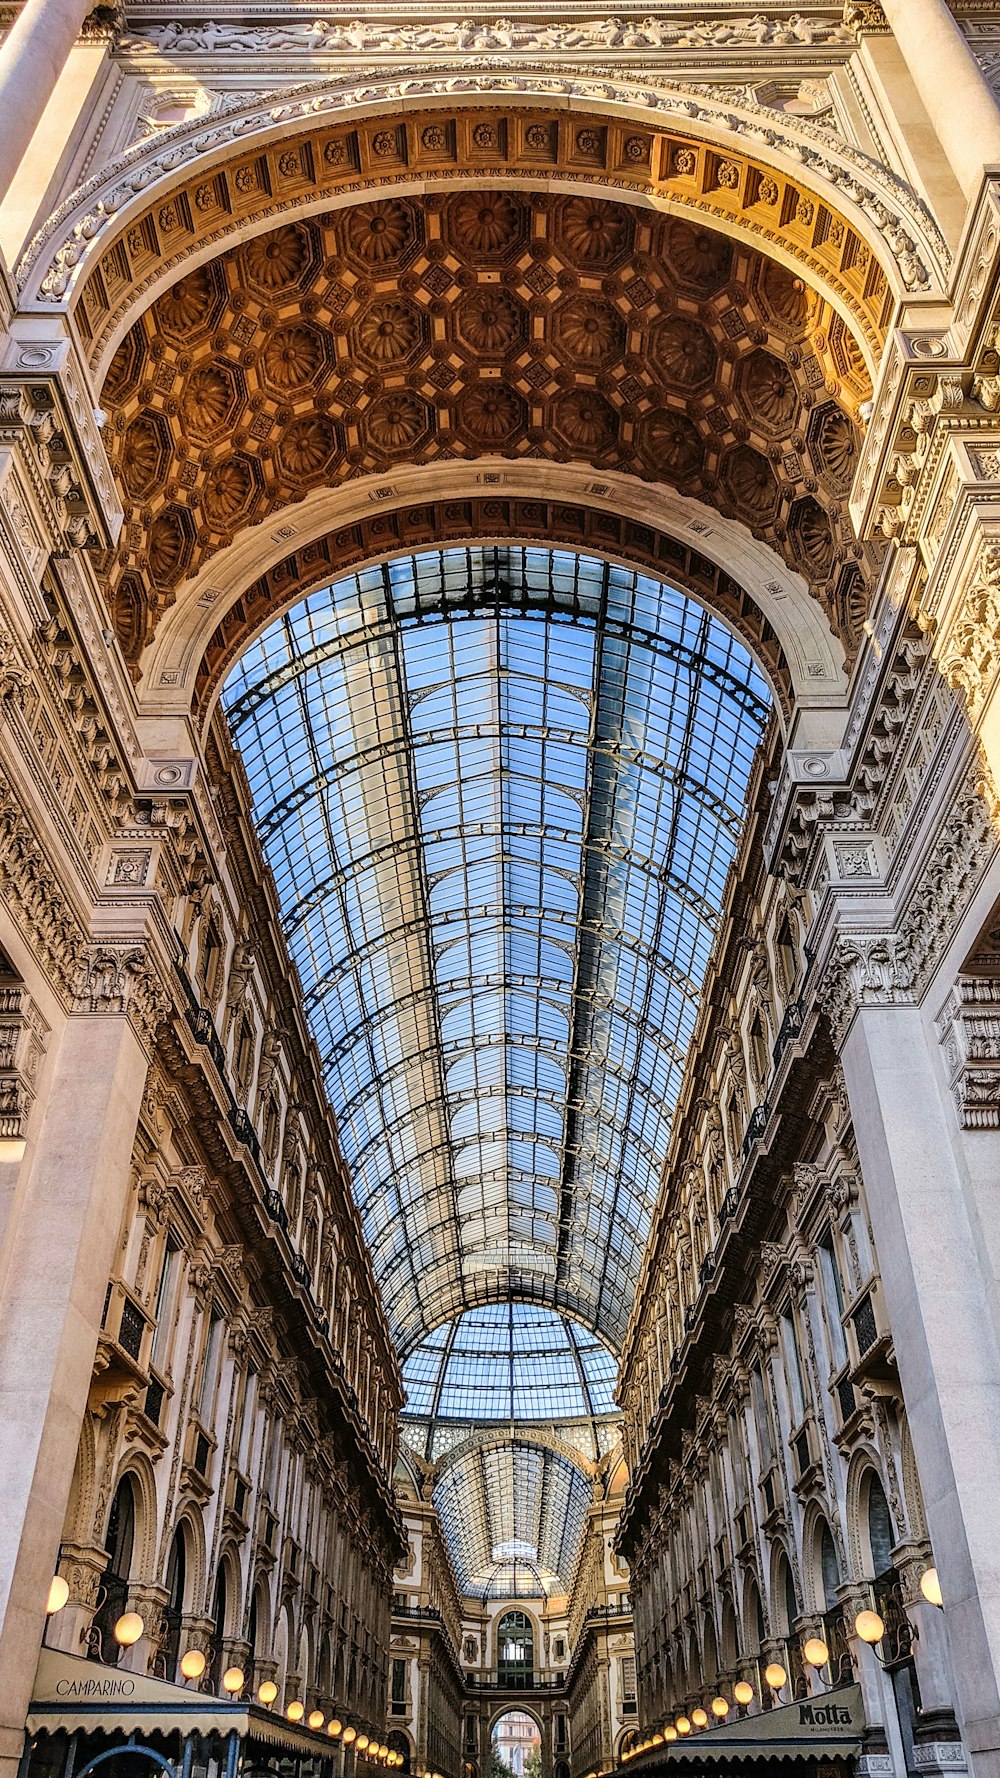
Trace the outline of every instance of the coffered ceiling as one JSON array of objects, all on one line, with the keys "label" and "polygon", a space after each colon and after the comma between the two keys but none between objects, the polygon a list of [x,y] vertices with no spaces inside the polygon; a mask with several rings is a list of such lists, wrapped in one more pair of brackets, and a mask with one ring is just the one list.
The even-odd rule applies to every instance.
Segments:
[{"label": "coffered ceiling", "polygon": [[871,392],[860,348],[841,317],[802,280],[782,265],[686,217],[667,216],[586,192],[564,195],[492,187],[361,202],[317,218],[285,222],[187,273],[134,324],[112,362],[102,398],[112,417],[106,436],[128,509],[119,549],[100,561],[117,636],[134,670],[160,616],[190,578],[245,527],[265,522],[315,488],[415,461],[433,465],[447,459],[498,456],[581,462],[676,486],[743,524],[803,574],[850,656],[856,647],[875,564],[854,540],[845,503],[858,447],[857,407]]}]

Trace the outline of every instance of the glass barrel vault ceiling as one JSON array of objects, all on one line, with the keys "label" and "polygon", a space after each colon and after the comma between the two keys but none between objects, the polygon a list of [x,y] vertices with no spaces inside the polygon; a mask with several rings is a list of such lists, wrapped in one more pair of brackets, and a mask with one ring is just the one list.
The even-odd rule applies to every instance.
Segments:
[{"label": "glass barrel vault ceiling", "polygon": [[725,879],[741,829],[748,772],[770,706],[766,685],[743,646],[690,599],[644,575],[556,549],[479,547],[432,551],[367,568],[305,598],[253,643],[225,684],[224,703],[249,776],[262,841],[279,889],[285,925],[388,1313],[403,1359],[437,1326],[484,1302],[533,1301],[572,1316],[617,1351],[626,1325]]},{"label": "glass barrel vault ceiling", "polygon": [[549,1448],[514,1440],[500,1445],[480,1446],[462,1454],[440,1476],[431,1495],[452,1553],[460,1589],[468,1597],[538,1597],[565,1592],[572,1576],[588,1510],[593,1498],[591,1484],[572,1462]]},{"label": "glass barrel vault ceiling", "polygon": [[614,1413],[615,1359],[594,1335],[560,1315],[534,1304],[500,1303],[480,1306],[434,1331],[409,1355],[404,1367],[408,1414],[433,1421],[563,1422],[567,1420],[598,1419]]}]

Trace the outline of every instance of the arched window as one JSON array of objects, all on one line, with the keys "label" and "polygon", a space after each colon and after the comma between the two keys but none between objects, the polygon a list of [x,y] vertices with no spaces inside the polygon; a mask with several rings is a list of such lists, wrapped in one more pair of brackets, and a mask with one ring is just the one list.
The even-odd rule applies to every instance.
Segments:
[{"label": "arched window", "polygon": [[783,985],[787,993],[791,994],[794,987],[798,971],[798,959],[797,948],[790,920],[787,914],[782,919],[777,932],[777,953]]},{"label": "arched window", "polygon": [[402,1731],[394,1730],[387,1735],[386,1744],[390,1751],[400,1756],[403,1764],[396,1769],[403,1773],[409,1773],[411,1769],[411,1751],[408,1738]]},{"label": "arched window", "polygon": [[534,1641],[531,1621],[523,1611],[513,1610],[508,1612],[500,1619],[497,1629],[497,1661],[498,1675],[502,1681],[514,1680],[532,1672],[534,1667]]},{"label": "arched window", "polygon": [[222,1675],[230,1663],[226,1658],[223,1646],[226,1630],[226,1623],[228,1600],[225,1567],[221,1562],[217,1574],[213,1598],[212,1616],[214,1621],[213,1636],[213,1656],[210,1672],[212,1686],[217,1689],[221,1686]]},{"label": "arched window", "polygon": [[181,1652],[182,1617],[185,1603],[186,1583],[186,1540],[183,1526],[178,1526],[170,1545],[165,1581],[168,1597],[164,1617],[165,1637],[162,1654],[163,1676],[172,1680],[177,1677],[177,1666]]},{"label": "arched window", "polygon": [[88,1646],[88,1657],[110,1663],[117,1662],[121,1652],[114,1638],[114,1625],[127,1609],[127,1594],[133,1554],[135,1523],[135,1495],[132,1481],[125,1476],[119,1483],[112,1503],[105,1542],[107,1562],[100,1584],[99,1605]]},{"label": "arched window", "polygon": [[824,1612],[833,1611],[838,1605],[837,1590],[840,1584],[840,1567],[830,1527],[824,1521],[820,1539],[820,1561],[823,1602]]},{"label": "arched window", "polygon": [[760,1011],[754,1015],[749,1031],[749,1043],[752,1069],[757,1087],[761,1090],[766,1086],[770,1072],[770,1059],[767,1036]]},{"label": "arched window", "polygon": [[867,1519],[873,1578],[882,1575],[893,1567],[892,1550],[896,1540],[888,1505],[883,1487],[877,1476],[872,1473],[869,1484],[867,1507]]}]

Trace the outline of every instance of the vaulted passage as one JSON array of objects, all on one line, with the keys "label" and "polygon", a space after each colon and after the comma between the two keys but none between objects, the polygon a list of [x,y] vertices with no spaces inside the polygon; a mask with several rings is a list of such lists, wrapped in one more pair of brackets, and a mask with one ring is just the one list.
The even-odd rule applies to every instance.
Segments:
[{"label": "vaulted passage", "polygon": [[566,553],[473,548],[392,561],[313,594],[263,633],[228,680],[223,701],[250,780],[261,838],[279,888],[285,924],[383,1297],[403,1356],[435,1325],[481,1301],[529,1299],[568,1311],[617,1348],[625,1330],[727,871],[738,839],[750,763],[767,715],[768,689],[740,644],[692,601],[638,574]]},{"label": "vaulted passage", "polygon": [[357,20],[229,0],[211,20],[191,1],[10,0],[0,25],[0,1778],[362,1778],[375,1765],[421,1778],[627,1778],[754,1778],[1000,1778],[1000,1416],[1000,672],[1000,0],[682,1],[661,17],[596,18],[578,0],[453,21],[382,0]]}]

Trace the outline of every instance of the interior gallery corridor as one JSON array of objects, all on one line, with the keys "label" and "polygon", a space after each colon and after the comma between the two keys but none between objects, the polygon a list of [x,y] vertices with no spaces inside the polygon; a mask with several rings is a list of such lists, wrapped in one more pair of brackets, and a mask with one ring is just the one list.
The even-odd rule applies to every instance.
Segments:
[{"label": "interior gallery corridor", "polygon": [[582,0],[450,12],[389,0],[312,15],[300,0],[56,0],[0,3],[0,1778],[365,1778],[375,1765],[424,1778],[687,1778],[1000,1778],[1000,3],[942,0],[624,0],[613,17]]}]

